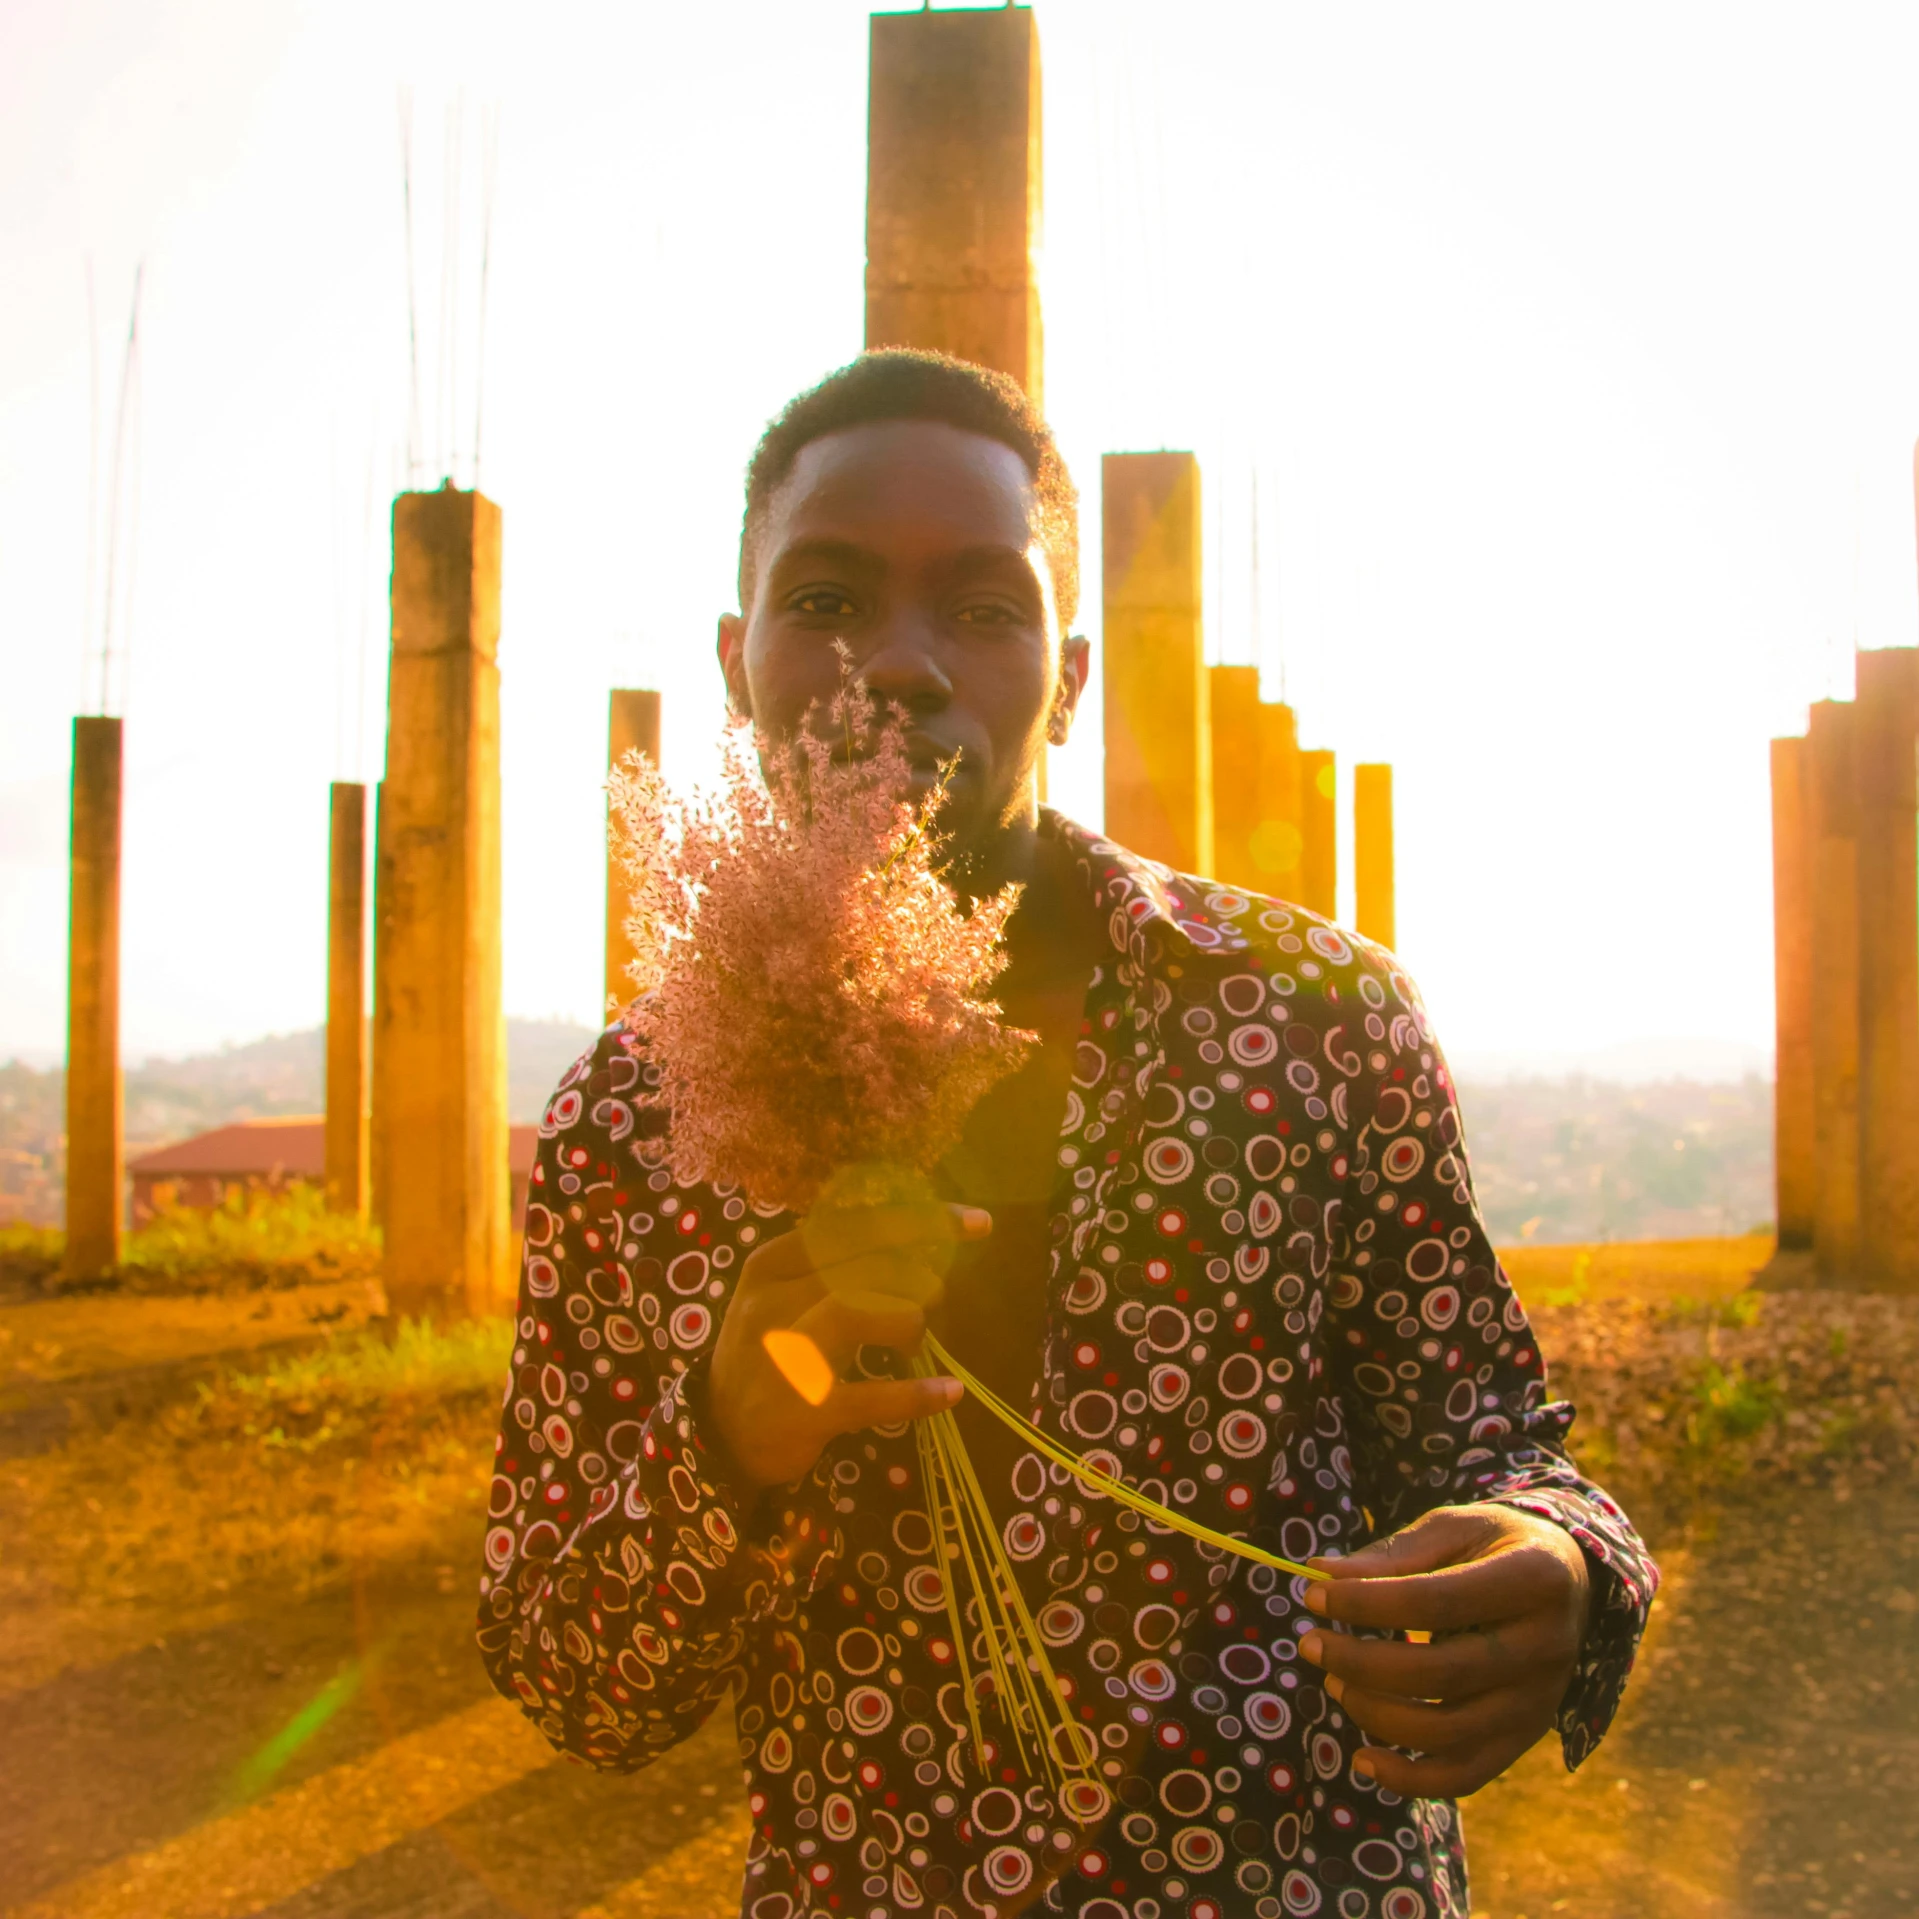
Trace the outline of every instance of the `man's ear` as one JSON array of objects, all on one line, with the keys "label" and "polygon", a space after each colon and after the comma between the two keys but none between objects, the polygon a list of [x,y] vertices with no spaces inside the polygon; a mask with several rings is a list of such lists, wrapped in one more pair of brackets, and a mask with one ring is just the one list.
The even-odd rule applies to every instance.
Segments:
[{"label": "man's ear", "polygon": [[1090,672],[1090,645],[1083,635],[1069,635],[1062,642],[1060,666],[1056,681],[1053,703],[1048,717],[1047,738],[1052,745],[1065,745]]},{"label": "man's ear", "polygon": [[746,621],[743,614],[732,613],[719,616],[716,649],[727,690],[729,711],[736,717],[750,722],[753,717],[745,665]]}]

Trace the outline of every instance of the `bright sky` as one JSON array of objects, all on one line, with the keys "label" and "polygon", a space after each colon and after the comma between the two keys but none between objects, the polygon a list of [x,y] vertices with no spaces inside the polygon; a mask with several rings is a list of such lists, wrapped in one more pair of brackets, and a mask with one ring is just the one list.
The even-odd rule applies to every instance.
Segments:
[{"label": "bright sky", "polygon": [[[1905,6],[1141,5],[1135,0],[1039,0],[1045,74],[1047,398],[1097,532],[1101,450],[1194,447],[1207,477],[1214,657],[1259,661],[1314,743],[1397,767],[1401,945],[1456,1056],[1546,1061],[1674,1039],[1771,1045],[1766,740],[1851,683],[1849,648],[1917,638],[1910,447],[1919,428],[1919,13]],[[411,89],[426,482],[471,475],[484,114],[498,114],[480,478],[505,511],[506,1001],[515,1014],[597,1014],[606,688],[663,687],[671,773],[698,769],[721,716],[712,617],[730,604],[740,468],[764,419],[861,343],[866,7],[847,0],[525,7],[411,0],[13,0],[0,33],[0,1056],[62,1047],[69,723],[82,687],[90,423],[88,258],[97,294],[105,436],[136,262],[145,261],[136,568],[115,616],[129,642],[124,1014],[128,1052],[183,1051],[316,1023],[322,1014],[326,781],[379,771],[385,559],[365,531],[406,469],[407,308],[397,101]],[[1054,765],[1054,797],[1087,821],[1100,814],[1096,717]],[[461,108],[464,221],[453,274],[443,276],[449,111]],[[1253,472],[1262,514],[1260,631],[1250,619]],[[365,725],[353,712],[366,628]]]}]

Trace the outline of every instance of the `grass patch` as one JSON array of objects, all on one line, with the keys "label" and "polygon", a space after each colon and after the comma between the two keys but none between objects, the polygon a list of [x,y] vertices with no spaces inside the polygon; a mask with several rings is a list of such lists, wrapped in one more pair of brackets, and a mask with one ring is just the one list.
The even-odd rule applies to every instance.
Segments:
[{"label": "grass patch", "polygon": [[[235,1191],[213,1209],[173,1208],[125,1236],[121,1264],[92,1283],[143,1291],[199,1291],[299,1285],[374,1276],[380,1267],[381,1242],[378,1230],[363,1220],[328,1210],[317,1187],[297,1185],[278,1191]],[[57,1280],[64,1257],[65,1235],[58,1229],[14,1225],[0,1229],[0,1282],[43,1291]]]}]

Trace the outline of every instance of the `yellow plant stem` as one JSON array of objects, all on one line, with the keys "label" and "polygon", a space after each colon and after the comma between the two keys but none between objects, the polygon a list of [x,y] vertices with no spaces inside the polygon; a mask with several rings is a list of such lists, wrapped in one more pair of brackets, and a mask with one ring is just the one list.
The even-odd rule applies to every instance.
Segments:
[{"label": "yellow plant stem", "polygon": [[1153,1522],[1234,1555],[1310,1581],[1328,1581],[1328,1573],[1268,1552],[1236,1536],[1219,1532],[1177,1512],[1102,1471],[1047,1436],[1006,1403],[953,1356],[936,1337],[929,1333],[924,1344],[937,1368],[960,1380],[966,1392],[1051,1462],[1061,1467],[1093,1492],[1114,1500]]}]

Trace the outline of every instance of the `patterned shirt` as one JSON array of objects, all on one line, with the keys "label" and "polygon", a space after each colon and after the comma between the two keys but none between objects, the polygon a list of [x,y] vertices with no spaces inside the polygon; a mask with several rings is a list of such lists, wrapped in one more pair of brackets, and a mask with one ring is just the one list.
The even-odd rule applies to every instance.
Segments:
[{"label": "patterned shirt", "polygon": [[[564,1752],[609,1771],[646,1767],[731,1697],[754,1831],[742,1897],[743,1919],[1070,1913],[1081,1919],[1425,1919],[1469,1910],[1460,1821],[1450,1802],[1402,1799],[1351,1770],[1363,1738],[1298,1654],[1304,1584],[1141,1521],[1026,1452],[988,1498],[1074,1713],[1098,1745],[1092,1778],[1056,1796],[996,1759],[989,1779],[974,1765],[910,1427],[865,1430],[833,1441],[806,1477],[753,1503],[733,1494],[701,1437],[704,1372],[743,1257],[794,1223],[724,1186],[678,1184],[663,1163],[664,1115],[643,1102],[651,1071],[618,1024],[568,1074],[546,1110],[529,1198],[516,1339],[493,1480],[479,1638],[492,1677]],[[1544,1363],[1475,1208],[1455,1091],[1416,990],[1390,954],[1299,908],[1168,871],[1047,812],[1078,885],[1103,911],[1111,943],[1090,984],[1058,1148],[1044,1350],[1029,1416],[1051,1436],[1197,1519],[1291,1557],[1354,1550],[1438,1504],[1497,1500],[1565,1527],[1593,1569],[1591,1625],[1557,1723],[1569,1766],[1587,1755],[1614,1714],[1659,1576],[1626,1518],[1566,1457],[1571,1406],[1548,1399]]]}]

